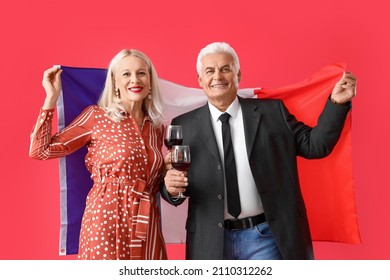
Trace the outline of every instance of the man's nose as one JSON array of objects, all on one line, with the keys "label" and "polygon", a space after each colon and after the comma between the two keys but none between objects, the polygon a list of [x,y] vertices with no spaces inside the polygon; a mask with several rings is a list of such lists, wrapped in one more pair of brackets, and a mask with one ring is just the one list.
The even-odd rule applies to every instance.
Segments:
[{"label": "man's nose", "polygon": [[219,78],[220,80],[222,76],[220,71],[218,70],[216,70],[213,75],[213,79],[219,80]]}]

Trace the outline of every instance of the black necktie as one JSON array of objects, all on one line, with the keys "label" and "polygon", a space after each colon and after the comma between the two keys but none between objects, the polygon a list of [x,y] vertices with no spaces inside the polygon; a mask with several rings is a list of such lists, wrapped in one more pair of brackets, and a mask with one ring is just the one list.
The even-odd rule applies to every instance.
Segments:
[{"label": "black necktie", "polygon": [[241,208],[239,194],[237,176],[234,153],[233,148],[231,137],[229,120],[230,116],[228,113],[224,113],[218,118],[222,123],[222,132],[224,152],[225,172],[226,183],[227,191],[227,197],[228,213],[237,218],[241,212]]}]

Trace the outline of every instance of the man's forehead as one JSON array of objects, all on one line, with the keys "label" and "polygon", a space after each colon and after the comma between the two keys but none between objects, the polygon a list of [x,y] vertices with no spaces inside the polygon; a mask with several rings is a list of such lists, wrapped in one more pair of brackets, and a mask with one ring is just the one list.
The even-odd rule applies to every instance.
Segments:
[{"label": "man's forehead", "polygon": [[216,54],[211,54],[207,55],[202,58],[202,62],[203,68],[212,68],[228,66],[232,66],[233,64],[233,59],[230,54],[224,53],[214,53]]}]

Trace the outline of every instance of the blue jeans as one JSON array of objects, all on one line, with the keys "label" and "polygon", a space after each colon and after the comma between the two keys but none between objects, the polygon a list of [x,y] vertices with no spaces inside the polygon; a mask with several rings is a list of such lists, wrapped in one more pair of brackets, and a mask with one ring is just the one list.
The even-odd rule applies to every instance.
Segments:
[{"label": "blue jeans", "polygon": [[283,258],[272,236],[272,233],[267,222],[266,222],[250,228],[239,230],[229,230],[225,229],[224,238],[224,259],[231,260],[281,260]]}]

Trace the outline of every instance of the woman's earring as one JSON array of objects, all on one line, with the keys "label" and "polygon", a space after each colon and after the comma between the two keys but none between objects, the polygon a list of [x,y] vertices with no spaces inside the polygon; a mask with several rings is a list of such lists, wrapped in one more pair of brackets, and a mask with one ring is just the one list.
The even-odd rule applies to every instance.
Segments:
[{"label": "woman's earring", "polygon": [[150,89],[147,97],[149,100],[152,100],[152,89]]},{"label": "woman's earring", "polygon": [[121,98],[120,93],[120,92],[119,88],[116,88],[115,91],[115,95],[117,99],[120,99]]}]

